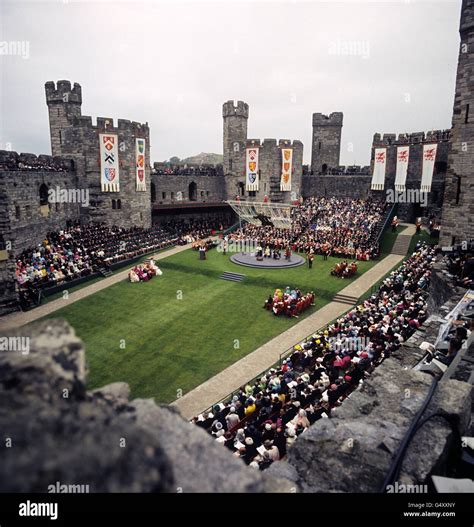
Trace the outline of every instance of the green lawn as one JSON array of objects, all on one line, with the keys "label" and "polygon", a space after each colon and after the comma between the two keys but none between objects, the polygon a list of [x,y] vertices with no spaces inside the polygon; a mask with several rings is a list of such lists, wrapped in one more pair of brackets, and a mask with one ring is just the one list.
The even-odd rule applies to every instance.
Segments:
[{"label": "green lawn", "polygon": [[[159,261],[163,275],[145,283],[133,284],[123,281],[55,312],[47,318],[64,318],[68,320],[85,343],[89,372],[89,388],[95,388],[114,381],[125,381],[130,384],[133,397],[153,397],[160,402],[170,402],[176,398],[178,388],[185,393],[290,327],[331,300],[336,293],[378,262],[358,262],[359,271],[354,279],[343,280],[330,276],[329,270],[340,258],[330,258],[325,262],[317,255],[311,271],[305,266],[287,270],[263,270],[241,267],[230,262],[228,257],[214,250],[209,251],[207,261],[199,261],[197,252],[190,249]],[[274,316],[262,307],[264,301],[276,287],[284,288],[288,285],[305,291],[314,290],[316,294],[316,306],[307,310],[301,319]],[[220,280],[219,275],[225,270],[246,274],[244,282],[236,283]]]}]

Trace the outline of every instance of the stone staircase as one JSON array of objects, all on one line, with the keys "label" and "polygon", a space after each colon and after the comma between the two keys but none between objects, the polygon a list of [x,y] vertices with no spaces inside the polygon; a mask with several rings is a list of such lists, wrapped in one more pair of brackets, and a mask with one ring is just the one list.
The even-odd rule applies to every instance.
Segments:
[{"label": "stone staircase", "polygon": [[103,267],[99,269],[99,273],[103,276],[105,277],[109,277],[113,274],[111,270],[107,268]]},{"label": "stone staircase", "polygon": [[339,293],[337,293],[333,298],[332,302],[336,302],[351,305],[356,305],[358,298],[350,295]]},{"label": "stone staircase", "polygon": [[240,282],[244,280],[245,276],[246,275],[235,273],[229,272],[225,272],[218,278],[225,280],[235,282]]}]

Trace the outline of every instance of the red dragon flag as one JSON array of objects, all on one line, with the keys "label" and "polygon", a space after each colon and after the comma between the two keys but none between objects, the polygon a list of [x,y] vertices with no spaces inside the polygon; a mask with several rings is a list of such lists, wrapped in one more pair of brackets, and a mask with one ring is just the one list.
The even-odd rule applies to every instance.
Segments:
[{"label": "red dragon flag", "polygon": [[436,160],[437,148],[437,144],[425,144],[423,147],[423,160],[422,171],[421,186],[420,190],[423,192],[430,192],[431,188],[434,166]]},{"label": "red dragon flag", "polygon": [[246,148],[246,191],[259,191],[259,182],[258,172],[259,168],[258,161],[259,148]]},{"label": "red dragon flag", "polygon": [[119,192],[120,188],[119,181],[119,170],[118,147],[118,136],[114,134],[99,134],[100,154],[101,188],[102,192]]},{"label": "red dragon flag", "polygon": [[376,148],[374,155],[374,163],[372,179],[371,188],[373,190],[383,190],[384,186],[386,170],[386,166],[387,148]]},{"label": "red dragon flag", "polygon": [[280,191],[291,191],[291,184],[292,162],[292,158],[293,150],[290,148],[284,148],[281,150],[282,154],[282,169],[280,183]]},{"label": "red dragon flag", "polygon": [[136,191],[146,191],[145,172],[145,139],[141,138],[136,138],[135,160],[136,164]]},{"label": "red dragon flag", "polygon": [[401,146],[397,148],[397,160],[396,171],[395,186],[395,190],[400,191],[405,191],[405,186],[407,174],[407,170],[409,161],[409,146]]}]

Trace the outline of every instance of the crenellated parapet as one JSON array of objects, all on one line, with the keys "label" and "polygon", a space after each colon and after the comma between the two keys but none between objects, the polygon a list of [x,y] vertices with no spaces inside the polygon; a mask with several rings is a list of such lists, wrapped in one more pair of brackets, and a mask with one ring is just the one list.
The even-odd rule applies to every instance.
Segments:
[{"label": "crenellated parapet", "polygon": [[28,170],[33,171],[44,171],[69,172],[74,173],[74,162],[71,158],[64,156],[38,155],[30,153],[21,153],[10,151],[0,150],[0,173],[6,171]]},{"label": "crenellated parapet", "polygon": [[68,80],[59,80],[56,84],[52,81],[45,82],[45,91],[47,104],[61,103],[75,103],[81,105],[82,103],[82,89],[79,83],[75,83],[71,87],[71,82]]},{"label": "crenellated parapet", "polygon": [[447,129],[445,130],[435,130],[427,132],[401,133],[397,134],[393,133],[384,133],[386,134],[375,133],[373,139],[373,146],[378,146],[383,147],[383,146],[420,144],[422,143],[437,142],[435,143],[444,142],[449,142],[451,130]]},{"label": "crenellated parapet", "polygon": [[222,114],[223,118],[232,117],[240,117],[248,119],[249,115],[249,105],[242,101],[237,101],[236,105],[233,100],[229,100],[223,104],[223,109]]},{"label": "crenellated parapet", "polygon": [[338,127],[342,127],[343,123],[343,112],[332,112],[331,114],[327,115],[320,113],[313,113],[313,126],[318,126],[329,127],[333,126]]}]

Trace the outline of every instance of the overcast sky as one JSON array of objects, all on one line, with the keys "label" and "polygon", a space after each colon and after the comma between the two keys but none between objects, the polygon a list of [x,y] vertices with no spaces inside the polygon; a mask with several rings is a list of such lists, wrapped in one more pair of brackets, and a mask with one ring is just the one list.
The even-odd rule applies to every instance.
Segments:
[{"label": "overcast sky", "polygon": [[459,37],[460,0],[424,1],[413,0],[332,2],[308,1],[146,1],[142,2],[65,0],[38,1],[0,0],[0,46],[11,54],[0,56],[0,146],[23,152],[51,153],[44,90],[45,81],[65,79],[81,83],[83,96],[82,115],[122,118],[149,123],[151,131],[151,161],[164,160],[174,155],[183,158],[203,151],[222,153],[222,103],[228,99],[243,100],[250,105],[249,138],[301,139],[304,144],[304,160],[310,162],[312,112],[344,111],[341,164],[369,164],[371,140],[375,132],[409,132],[451,127]]}]

